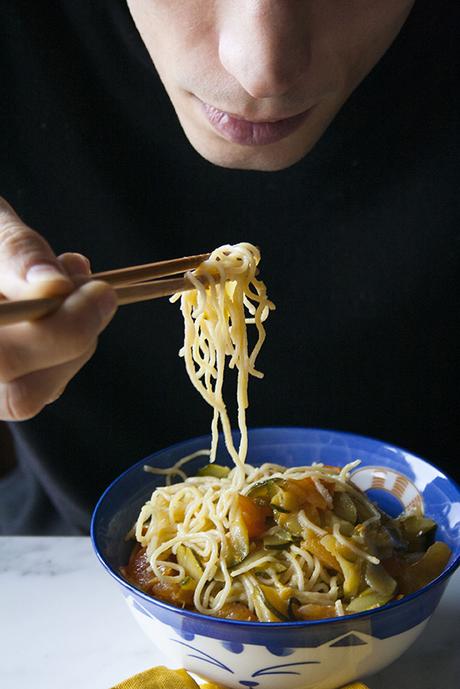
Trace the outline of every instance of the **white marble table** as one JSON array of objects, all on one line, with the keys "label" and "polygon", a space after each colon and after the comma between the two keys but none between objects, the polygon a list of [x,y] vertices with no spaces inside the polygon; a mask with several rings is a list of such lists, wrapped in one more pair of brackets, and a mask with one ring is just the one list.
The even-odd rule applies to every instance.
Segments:
[{"label": "white marble table", "polygon": [[[0,689],[107,689],[122,679],[155,665],[164,663],[132,619],[116,586],[102,568],[94,555],[88,538],[60,537],[2,537],[0,543]],[[460,570],[450,584],[438,610],[417,643],[400,659],[384,671],[367,680],[371,689],[457,689],[460,685]]]}]

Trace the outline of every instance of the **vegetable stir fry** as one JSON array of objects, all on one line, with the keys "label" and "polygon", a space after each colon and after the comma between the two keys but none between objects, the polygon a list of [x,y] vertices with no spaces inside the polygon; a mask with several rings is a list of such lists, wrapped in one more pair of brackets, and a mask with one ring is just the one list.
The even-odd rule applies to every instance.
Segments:
[{"label": "vegetable stir fry", "polygon": [[[329,618],[373,609],[411,593],[429,583],[445,569],[451,555],[450,547],[436,539],[436,523],[428,517],[404,513],[394,519],[379,509],[350,481],[343,469],[319,464],[288,469],[274,465],[248,468],[248,479],[244,489],[235,496],[233,513],[224,531],[216,529],[215,511],[219,484],[230,484],[232,473],[227,467],[211,464],[200,469],[197,476],[175,485],[176,491],[170,499],[161,494],[155,498],[169,516],[154,523],[156,513],[150,512],[143,521],[140,541],[133,550],[128,565],[122,569],[123,576],[147,593],[173,605],[225,618],[250,621],[277,622]],[[193,493],[187,492],[188,481],[195,491],[197,485],[203,493],[203,505],[208,501],[211,506],[194,529],[190,509]],[[155,532],[155,525],[163,530],[161,538],[156,540],[146,534]],[[218,551],[212,549],[212,543],[218,543]]]}]

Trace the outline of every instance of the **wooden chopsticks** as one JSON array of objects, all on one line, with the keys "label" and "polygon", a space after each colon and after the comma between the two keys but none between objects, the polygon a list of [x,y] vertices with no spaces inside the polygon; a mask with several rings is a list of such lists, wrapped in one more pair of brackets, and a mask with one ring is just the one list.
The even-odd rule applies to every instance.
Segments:
[{"label": "wooden chopsticks", "polygon": [[145,264],[107,271],[95,273],[91,274],[91,279],[102,280],[114,286],[118,287],[124,284],[129,284],[151,280],[182,273],[195,269],[210,256],[209,252],[198,255]]},{"label": "wooden chopsticks", "polygon": [[[180,274],[195,269],[209,257],[209,253],[192,256],[95,273],[89,276],[88,280],[102,280],[113,286],[117,295],[119,306],[158,298],[193,289],[193,285],[185,276]],[[0,326],[9,325],[23,321],[35,320],[47,315],[58,309],[65,297],[57,297],[20,300],[0,300]],[[166,276],[178,276],[168,278]]]}]

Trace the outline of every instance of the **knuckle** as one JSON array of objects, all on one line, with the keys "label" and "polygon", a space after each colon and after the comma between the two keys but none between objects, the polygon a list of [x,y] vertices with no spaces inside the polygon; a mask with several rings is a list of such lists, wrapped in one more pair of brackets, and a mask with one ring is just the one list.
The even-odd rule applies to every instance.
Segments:
[{"label": "knuckle", "polygon": [[31,230],[20,224],[15,218],[9,217],[4,217],[0,216],[0,240],[3,250],[8,249],[13,252],[17,247],[22,247],[30,237]]},{"label": "knuckle", "polygon": [[13,218],[18,219],[14,211],[10,205],[4,197],[0,196],[0,227],[3,222],[8,222]]},{"label": "knuckle", "polygon": [[41,263],[45,260],[51,260],[52,253],[45,240],[39,234],[25,226],[12,221],[0,227],[0,259],[22,276],[25,276],[31,266],[35,264]]},{"label": "knuckle", "polygon": [[26,225],[12,212],[2,212],[0,205],[0,260],[24,278],[31,266],[45,262],[53,264],[55,260],[54,254],[46,239],[37,232]]},{"label": "knuckle", "polygon": [[9,258],[19,257],[25,263],[31,263],[41,258],[43,253],[44,241],[35,231],[22,224],[14,218],[10,218],[0,224],[0,241],[1,253]]}]

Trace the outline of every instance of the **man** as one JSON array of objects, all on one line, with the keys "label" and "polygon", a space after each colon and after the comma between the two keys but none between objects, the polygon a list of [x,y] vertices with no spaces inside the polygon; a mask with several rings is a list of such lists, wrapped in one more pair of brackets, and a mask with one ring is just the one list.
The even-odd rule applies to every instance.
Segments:
[{"label": "man", "polygon": [[98,338],[117,310],[111,289],[100,283],[78,285],[90,269],[87,255],[94,270],[195,253],[229,241],[248,240],[262,246],[262,271],[278,310],[270,325],[265,362],[266,380],[251,391],[250,425],[289,424],[337,427],[393,440],[448,466],[456,454],[458,440],[453,413],[458,381],[454,295],[458,286],[458,197],[454,165],[458,136],[455,124],[456,40],[459,12],[453,3],[406,0],[295,0],[244,0],[192,3],[187,0],[129,0],[129,14],[121,2],[77,3],[61,0],[31,8],[28,2],[8,3],[2,10],[2,83],[9,83],[2,138],[1,190],[8,202],[0,206],[0,291],[11,299],[48,294],[70,294],[56,314],[41,321],[0,329],[0,418],[11,423],[19,465],[3,479],[3,529],[7,532],[84,532],[95,500],[110,478],[151,450],[207,430],[208,412],[194,394],[172,352],[180,347],[180,320],[168,302],[126,309],[115,318],[93,358]]}]

